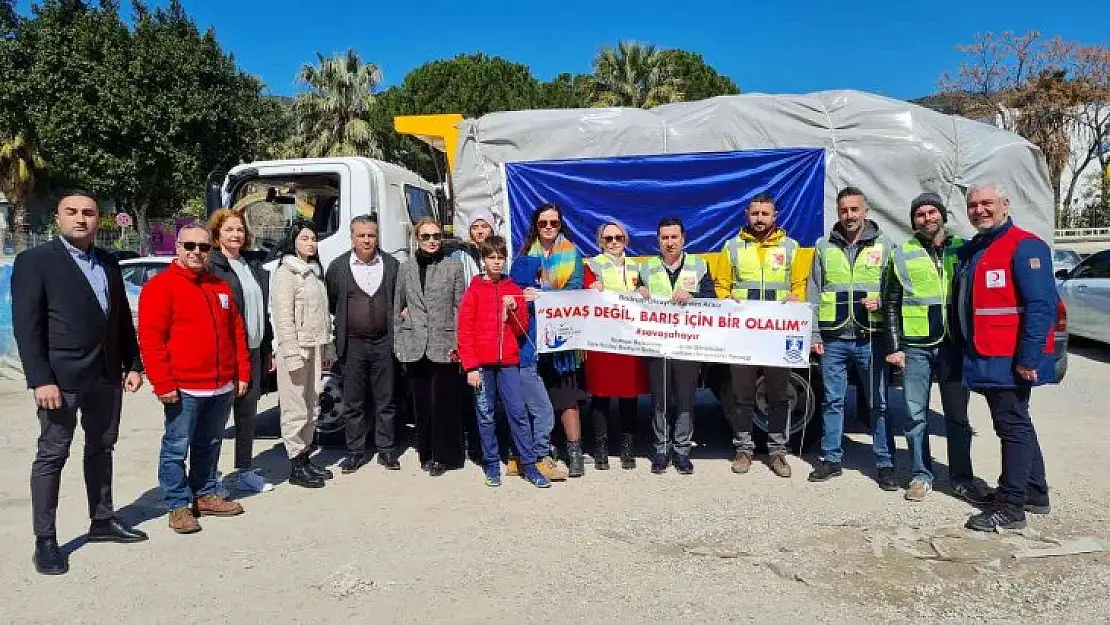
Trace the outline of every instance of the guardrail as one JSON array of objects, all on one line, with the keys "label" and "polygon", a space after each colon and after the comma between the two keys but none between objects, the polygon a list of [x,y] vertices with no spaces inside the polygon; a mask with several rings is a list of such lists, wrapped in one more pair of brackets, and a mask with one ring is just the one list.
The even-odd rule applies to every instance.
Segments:
[{"label": "guardrail", "polygon": [[1100,241],[1110,241],[1110,227],[1105,227],[1101,228],[1081,228],[1059,229],[1055,230],[1054,235],[1054,242],[1061,242]]}]

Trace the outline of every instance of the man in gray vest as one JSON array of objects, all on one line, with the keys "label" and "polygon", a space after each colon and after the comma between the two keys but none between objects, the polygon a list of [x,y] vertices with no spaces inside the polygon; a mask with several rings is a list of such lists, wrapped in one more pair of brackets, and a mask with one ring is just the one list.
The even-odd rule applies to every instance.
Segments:
[{"label": "man in gray vest", "polygon": [[395,370],[393,354],[393,302],[399,263],[390,255],[381,253],[378,247],[379,224],[373,215],[360,215],[351,220],[352,251],[339,256],[330,265],[325,275],[330,311],[335,316],[336,336],[336,353],[342,368],[343,386],[342,397],[348,456],[339,464],[342,473],[354,473],[370,460],[366,445],[371,421],[366,399],[371,398],[374,417],[374,434],[379,464],[394,471],[400,468],[396,446],[395,408],[393,395]]}]

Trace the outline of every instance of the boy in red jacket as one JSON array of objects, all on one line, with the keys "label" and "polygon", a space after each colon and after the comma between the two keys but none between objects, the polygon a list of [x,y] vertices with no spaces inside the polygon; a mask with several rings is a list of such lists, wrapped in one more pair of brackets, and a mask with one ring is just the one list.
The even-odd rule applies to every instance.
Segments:
[{"label": "boy in red jacket", "polygon": [[[161,444],[158,472],[159,483],[170,511],[169,526],[175,532],[185,534],[200,531],[197,515],[233,516],[244,512],[239,503],[228,501],[218,479],[217,467],[224,430],[235,397],[245,395],[250,379],[250,364],[243,322],[228,284],[206,270],[211,244],[208,229],[194,223],[181,228],[176,241],[177,259],[144,286],[139,299],[138,338],[140,353],[155,394],[164,405],[165,429]],[[185,463],[187,454],[191,462],[187,474]]]},{"label": "boy in red jacket", "polygon": [[525,333],[529,322],[527,308],[522,305],[523,292],[512,280],[502,273],[507,257],[507,247],[504,237],[492,236],[478,247],[484,262],[484,273],[474,277],[463,297],[459,308],[457,335],[460,359],[469,384],[484,395],[484,401],[478,403],[478,428],[484,456],[484,471],[487,486],[495,487],[501,484],[501,468],[499,448],[496,436],[494,407],[498,394],[505,407],[514,444],[519,451],[523,477],[538,488],[550,487],[550,481],[537,469],[532,432],[522,393],[517,338]]}]

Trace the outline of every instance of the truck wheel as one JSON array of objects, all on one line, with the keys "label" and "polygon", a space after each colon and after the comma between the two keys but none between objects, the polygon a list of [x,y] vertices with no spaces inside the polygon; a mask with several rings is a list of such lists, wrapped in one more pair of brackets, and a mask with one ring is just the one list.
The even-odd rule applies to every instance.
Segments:
[{"label": "truck wheel", "polygon": [[[790,412],[788,422],[789,446],[802,452],[819,439],[822,433],[822,422],[815,418],[819,404],[817,394],[805,375],[792,370],[788,392]],[[760,435],[756,444],[765,449],[768,424],[767,414],[768,408],[762,377],[757,384],[756,401],[756,412],[754,420],[754,428]]]},{"label": "truck wheel", "polygon": [[318,416],[316,423],[316,444],[322,448],[346,448],[345,425],[342,415],[342,392],[341,379],[340,375],[325,374],[324,385],[319,397]]}]

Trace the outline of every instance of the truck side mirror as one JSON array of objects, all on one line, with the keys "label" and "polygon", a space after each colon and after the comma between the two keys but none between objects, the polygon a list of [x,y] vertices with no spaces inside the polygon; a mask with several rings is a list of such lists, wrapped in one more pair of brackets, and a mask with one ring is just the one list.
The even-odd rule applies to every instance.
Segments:
[{"label": "truck side mirror", "polygon": [[1066,269],[1060,269],[1054,272],[1055,277],[1062,280],[1066,280],[1070,275],[1070,270]]}]

